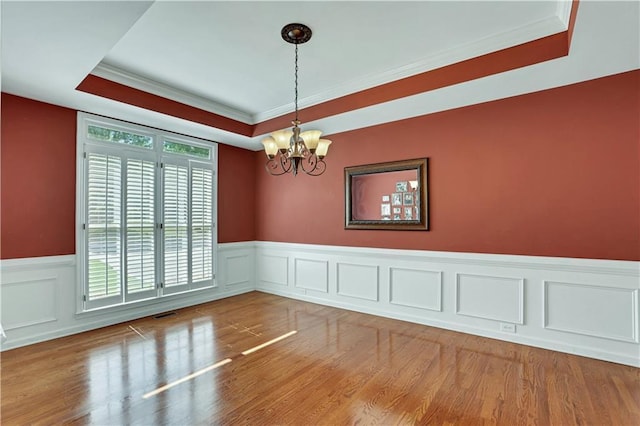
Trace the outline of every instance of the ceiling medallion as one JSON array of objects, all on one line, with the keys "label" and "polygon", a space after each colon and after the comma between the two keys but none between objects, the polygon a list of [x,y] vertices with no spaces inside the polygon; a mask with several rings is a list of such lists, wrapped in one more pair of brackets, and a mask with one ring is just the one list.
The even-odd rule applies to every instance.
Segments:
[{"label": "ceiling medallion", "polygon": [[301,44],[305,43],[311,39],[312,33],[311,29],[307,26],[303,24],[296,23],[292,23],[284,26],[281,31],[281,35],[284,40],[289,43],[294,44]]}]

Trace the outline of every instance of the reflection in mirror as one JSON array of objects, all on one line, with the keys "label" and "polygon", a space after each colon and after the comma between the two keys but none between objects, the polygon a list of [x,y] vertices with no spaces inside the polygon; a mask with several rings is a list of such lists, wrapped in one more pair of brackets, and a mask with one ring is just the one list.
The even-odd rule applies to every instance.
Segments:
[{"label": "reflection in mirror", "polygon": [[[410,186],[408,182],[415,182],[417,187],[418,174],[416,170],[407,170],[382,173],[375,173],[353,176],[351,184],[352,210],[352,220],[395,220],[410,220],[419,220],[419,212],[413,213],[416,190]],[[407,211],[406,215],[404,207],[410,207]]]},{"label": "reflection in mirror", "polygon": [[418,159],[351,167],[345,168],[345,198],[346,204],[345,215],[346,219],[345,228],[350,229],[389,229],[428,230],[427,203],[427,159]]}]

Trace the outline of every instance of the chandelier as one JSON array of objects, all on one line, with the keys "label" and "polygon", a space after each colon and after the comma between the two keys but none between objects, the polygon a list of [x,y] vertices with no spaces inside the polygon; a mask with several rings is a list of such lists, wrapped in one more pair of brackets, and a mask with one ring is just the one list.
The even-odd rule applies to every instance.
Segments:
[{"label": "chandelier", "polygon": [[291,173],[296,176],[299,170],[311,176],[318,176],[325,172],[326,166],[324,158],[332,141],[325,139],[320,139],[321,131],[317,130],[310,130],[301,132],[298,116],[298,45],[308,42],[312,35],[311,29],[305,25],[297,23],[293,23],[284,26],[281,31],[282,38],[287,42],[295,45],[295,117],[292,123],[292,130],[280,130],[272,133],[262,141],[268,160],[265,166],[270,174],[276,176]]}]

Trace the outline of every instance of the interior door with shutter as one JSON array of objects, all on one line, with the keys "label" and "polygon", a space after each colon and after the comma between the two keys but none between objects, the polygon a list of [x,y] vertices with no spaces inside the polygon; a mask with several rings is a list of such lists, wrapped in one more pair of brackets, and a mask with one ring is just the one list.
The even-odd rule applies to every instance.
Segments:
[{"label": "interior door with shutter", "polygon": [[126,162],[125,181],[125,192],[126,190],[124,237],[125,246],[124,253],[124,273],[125,301],[131,301],[154,297],[158,294],[157,288],[156,241],[156,202],[155,198],[156,186],[156,162],[152,155],[129,154]]},{"label": "interior door with shutter", "polygon": [[85,282],[86,308],[91,309],[110,305],[121,302],[123,298],[122,283],[122,188],[123,167],[122,158],[116,153],[103,152],[99,153],[86,150],[86,158],[85,173],[87,185],[87,193],[85,209],[85,243],[87,250],[84,267],[85,275]]},{"label": "interior door with shutter", "polygon": [[214,174],[213,167],[209,164],[204,164],[192,160],[190,163],[191,185],[190,233],[192,242],[191,247],[192,288],[197,288],[213,286],[214,282],[214,256],[215,252],[213,243],[214,225],[214,211],[213,207],[214,185]]},{"label": "interior door with shutter", "polygon": [[187,160],[180,161],[176,160],[172,163],[164,163],[162,169],[163,204],[162,208],[163,218],[162,240],[163,260],[162,270],[163,274],[163,294],[169,294],[189,290],[191,281],[190,270],[190,245],[189,230],[190,190],[189,167]]}]

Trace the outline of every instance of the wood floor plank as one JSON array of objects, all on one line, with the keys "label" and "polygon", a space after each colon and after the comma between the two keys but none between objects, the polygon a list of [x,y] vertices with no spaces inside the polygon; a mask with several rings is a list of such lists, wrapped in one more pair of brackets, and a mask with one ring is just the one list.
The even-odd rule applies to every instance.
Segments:
[{"label": "wood floor plank", "polygon": [[[332,308],[257,292],[246,294],[176,311],[174,315],[156,319],[151,317],[8,351],[1,353],[1,425],[52,424],[140,425],[259,424],[326,425],[331,424],[404,425],[408,424],[589,425],[640,425],[640,369],[626,366]],[[252,353],[242,353],[277,338],[275,342]],[[227,359],[226,364],[212,367]]]}]

